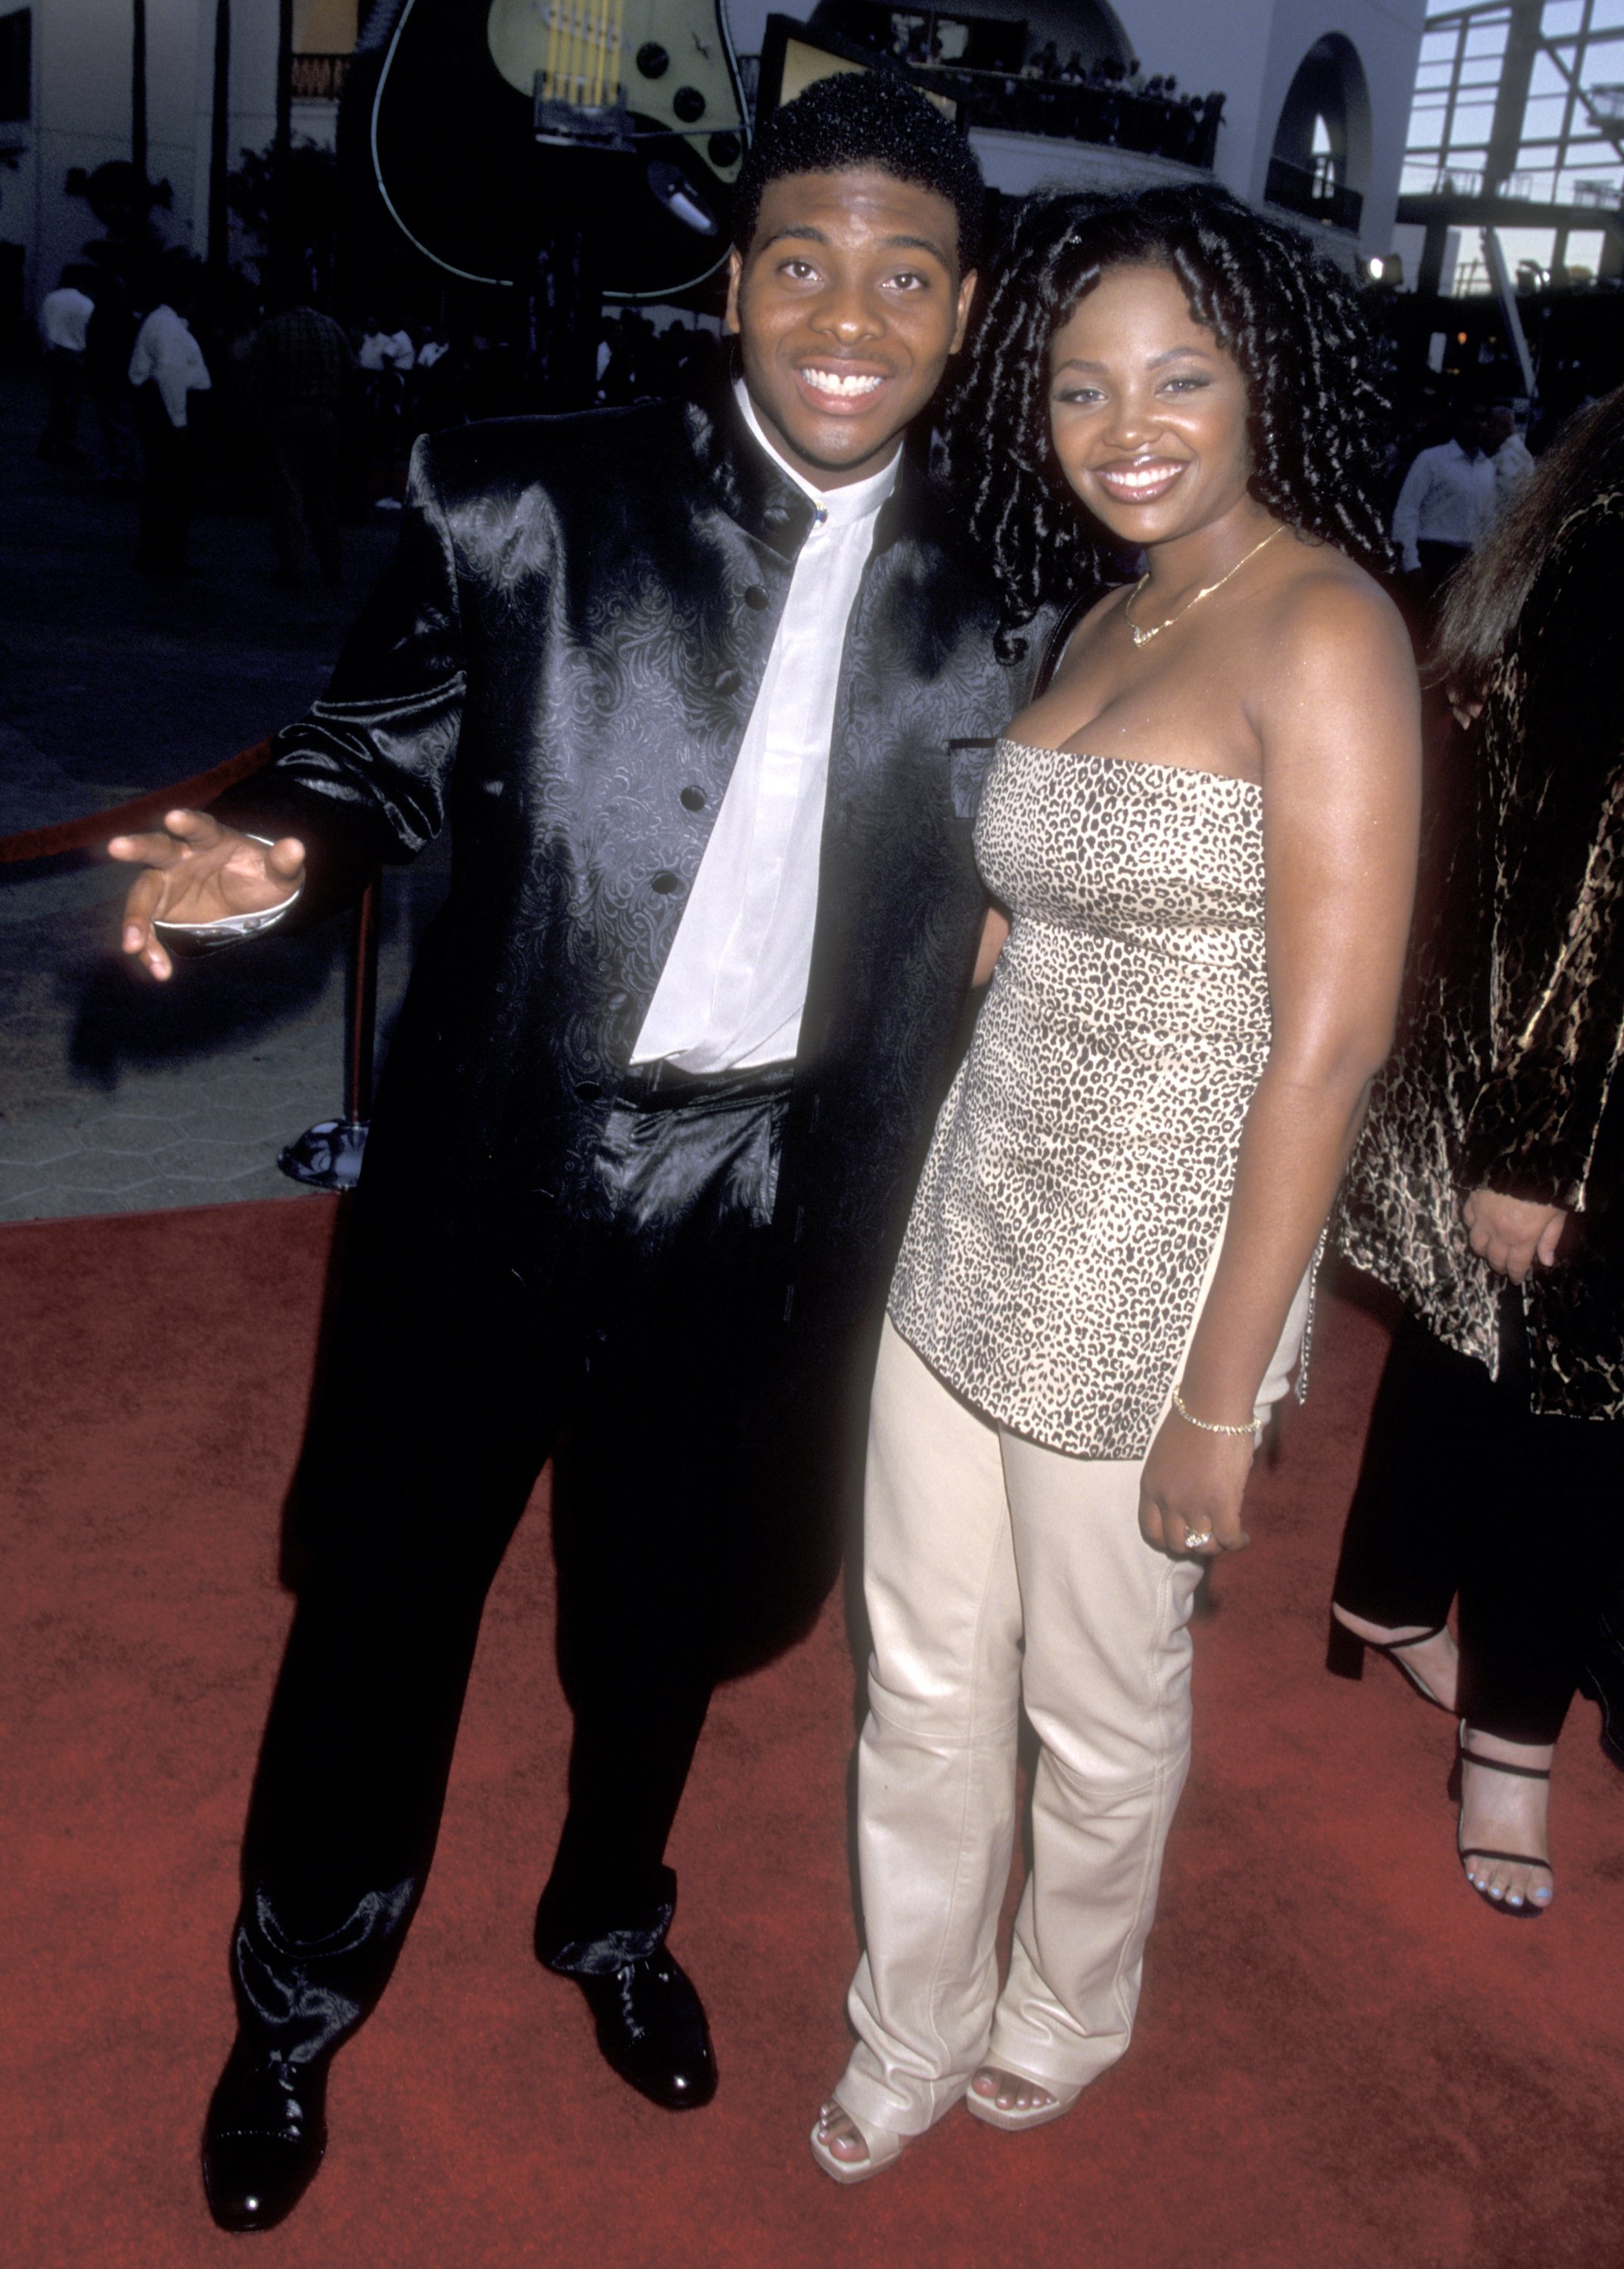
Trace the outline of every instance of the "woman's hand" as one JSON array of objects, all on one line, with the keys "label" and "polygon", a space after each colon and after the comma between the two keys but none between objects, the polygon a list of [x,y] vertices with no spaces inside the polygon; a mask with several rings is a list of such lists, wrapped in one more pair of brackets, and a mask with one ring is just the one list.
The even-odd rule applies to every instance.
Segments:
[{"label": "woman's hand", "polygon": [[1569,1215],[1561,1208],[1521,1201],[1486,1189],[1478,1189],[1465,1200],[1462,1210],[1471,1247],[1501,1274],[1520,1285],[1536,1263],[1551,1267]]},{"label": "woman's hand", "polygon": [[1220,1552],[1244,1549],[1250,1540],[1241,1522],[1243,1499],[1256,1445],[1251,1437],[1207,1434],[1170,1412],[1155,1438],[1142,1472],[1139,1515],[1141,1532],[1148,1543],[1172,1556],[1214,1557]]}]

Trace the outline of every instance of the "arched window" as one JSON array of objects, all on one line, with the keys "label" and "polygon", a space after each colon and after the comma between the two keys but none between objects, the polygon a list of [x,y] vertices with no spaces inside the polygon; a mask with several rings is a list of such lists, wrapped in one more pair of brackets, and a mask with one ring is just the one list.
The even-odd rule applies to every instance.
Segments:
[{"label": "arched window", "polygon": [[1369,172],[1371,118],[1367,79],[1357,51],[1346,37],[1333,33],[1317,41],[1300,63],[1283,102],[1273,141],[1264,195],[1268,202],[1335,226],[1357,231]]}]

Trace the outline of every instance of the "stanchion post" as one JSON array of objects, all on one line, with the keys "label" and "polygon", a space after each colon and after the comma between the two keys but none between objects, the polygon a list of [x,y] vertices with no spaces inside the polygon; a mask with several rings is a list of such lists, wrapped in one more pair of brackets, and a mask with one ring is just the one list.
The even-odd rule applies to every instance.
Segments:
[{"label": "stanchion post", "polygon": [[350,1123],[364,1127],[370,1120],[373,1103],[379,956],[379,878],[375,875],[367,883],[354,913],[351,952],[347,976],[347,1015],[348,1050],[345,1088],[345,1117]]},{"label": "stanchion post", "polygon": [[346,979],[344,1099],[343,1118],[317,1122],[279,1153],[278,1166],[288,1176],[307,1186],[337,1191],[351,1190],[358,1179],[373,1102],[379,950],[379,878],[375,874],[367,883],[354,913]]}]

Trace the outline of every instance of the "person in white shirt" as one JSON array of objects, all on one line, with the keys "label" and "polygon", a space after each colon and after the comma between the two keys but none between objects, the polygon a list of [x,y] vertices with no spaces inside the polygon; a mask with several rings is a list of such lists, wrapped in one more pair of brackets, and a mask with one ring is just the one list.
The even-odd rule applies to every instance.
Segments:
[{"label": "person in white shirt", "polygon": [[1466,403],[1457,408],[1450,440],[1420,451],[1406,473],[1394,511],[1391,533],[1400,552],[1403,571],[1417,578],[1429,603],[1451,572],[1465,558],[1492,523],[1495,507],[1495,463],[1485,448],[1485,416],[1480,405]]},{"label": "person in white shirt", "polygon": [[128,373],[136,392],[137,421],[144,465],[137,564],[153,573],[187,573],[187,540],[198,478],[196,436],[189,408],[191,395],[210,390],[213,381],[182,308],[166,299],[146,316],[137,334]]},{"label": "person in white shirt", "polygon": [[40,455],[49,462],[68,465],[79,462],[77,430],[85,385],[87,329],[95,304],[78,285],[78,270],[64,268],[58,286],[45,296],[39,309],[39,329],[44,351],[44,371],[48,398],[47,419],[40,445]]},{"label": "person in white shirt", "polygon": [[377,373],[391,371],[403,375],[414,367],[417,354],[410,334],[402,328],[388,333],[377,327],[365,335],[358,353],[358,360],[362,370]]},{"label": "person in white shirt", "polygon": [[1535,461],[1518,427],[1515,405],[1508,400],[1492,404],[1486,425],[1485,444],[1493,463],[1495,480],[1495,519],[1501,519],[1534,471]]}]

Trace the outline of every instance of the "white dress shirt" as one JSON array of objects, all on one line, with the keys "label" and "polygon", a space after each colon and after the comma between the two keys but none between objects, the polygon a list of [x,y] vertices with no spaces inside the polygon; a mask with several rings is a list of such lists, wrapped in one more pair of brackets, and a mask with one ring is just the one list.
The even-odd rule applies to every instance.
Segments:
[{"label": "white dress shirt", "polygon": [[1495,484],[1494,460],[1481,453],[1470,457],[1454,439],[1419,453],[1406,476],[1394,512],[1391,533],[1401,551],[1403,567],[1411,573],[1420,570],[1418,543],[1433,542],[1470,549],[1485,535],[1495,515]]},{"label": "white dress shirt", "polygon": [[[796,1051],[809,972],[816,908],[828,762],[847,621],[872,545],[877,515],[897,483],[901,447],[882,471],[841,489],[818,491],[790,466],[767,439],[741,383],[736,395],[752,437],[812,502],[818,513],[796,561],[783,614],[731,779],[631,1058],[635,1064],[666,1060],[691,1073],[717,1073],[789,1061]],[[297,900],[298,891],[278,906],[207,924],[157,923],[156,928],[190,934],[199,944],[223,944],[272,928]]]},{"label": "white dress shirt", "polygon": [[373,332],[365,337],[358,352],[358,362],[363,370],[380,372],[387,369],[403,373],[413,369],[417,358],[415,348],[409,334],[402,329],[392,334]]},{"label": "white dress shirt", "polygon": [[129,384],[137,388],[149,380],[155,381],[173,426],[183,430],[188,423],[188,397],[190,392],[211,390],[211,380],[203,353],[183,317],[166,304],[161,304],[148,315],[137,332],[129,372]]},{"label": "white dress shirt", "polygon": [[95,305],[86,294],[70,285],[61,285],[45,296],[39,309],[39,328],[45,347],[82,354],[85,351],[87,326]]},{"label": "white dress shirt", "polygon": [[872,546],[877,514],[896,484],[899,457],[862,481],[829,491],[816,490],[772,447],[741,383],[736,395],[753,438],[816,507],[816,518],[798,556],[783,613],[729,785],[631,1059],[635,1064],[665,1060],[690,1073],[720,1072],[788,1061],[796,1052],[812,954],[829,753],[847,622]]}]

